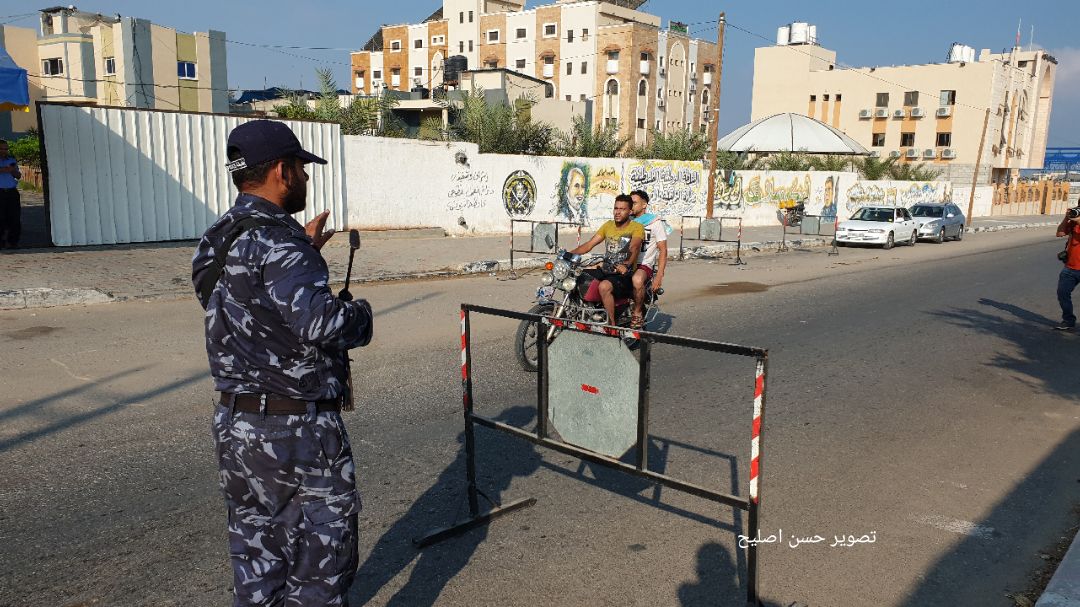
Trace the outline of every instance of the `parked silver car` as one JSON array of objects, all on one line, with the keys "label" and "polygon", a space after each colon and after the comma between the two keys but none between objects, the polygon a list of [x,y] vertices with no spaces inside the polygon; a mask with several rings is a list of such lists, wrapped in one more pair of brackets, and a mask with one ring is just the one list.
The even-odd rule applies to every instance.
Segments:
[{"label": "parked silver car", "polygon": [[918,224],[918,239],[928,239],[940,243],[948,239],[961,240],[965,229],[965,216],[958,206],[952,203],[921,203],[910,207],[910,213]]}]

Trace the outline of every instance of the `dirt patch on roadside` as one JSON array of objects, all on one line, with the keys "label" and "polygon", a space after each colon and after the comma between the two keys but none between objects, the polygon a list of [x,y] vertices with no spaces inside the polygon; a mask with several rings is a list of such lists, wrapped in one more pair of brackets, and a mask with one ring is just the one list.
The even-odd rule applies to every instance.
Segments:
[{"label": "dirt patch on roadside", "polygon": [[1038,552],[1038,556],[1046,562],[1029,576],[1029,587],[1024,592],[1006,593],[1007,597],[1011,599],[1017,607],[1032,607],[1042,595],[1080,529],[1080,503],[1072,508],[1073,524],[1066,530],[1058,541]]},{"label": "dirt patch on roadside", "polygon": [[717,296],[764,292],[768,290],[769,286],[761,283],[749,282],[729,282],[705,287],[700,290],[701,295],[712,295]]}]

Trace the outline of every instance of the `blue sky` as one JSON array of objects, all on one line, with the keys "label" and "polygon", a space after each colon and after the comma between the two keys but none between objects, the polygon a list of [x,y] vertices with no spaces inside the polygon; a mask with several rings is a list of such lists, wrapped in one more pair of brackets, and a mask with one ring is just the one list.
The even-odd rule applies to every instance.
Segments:
[{"label": "blue sky", "polygon": [[[912,0],[893,2],[840,1],[813,3],[786,0],[724,3],[695,0],[651,0],[641,9],[669,19],[691,23],[712,22],[690,28],[701,38],[716,39],[715,21],[720,10],[726,10],[730,25],[726,34],[720,132],[727,132],[749,120],[754,48],[772,43],[777,26],[796,20],[816,23],[821,44],[838,52],[838,62],[853,66],[912,64],[943,60],[952,41],[1000,51],[1014,43],[1018,20],[1022,20],[1022,41],[1026,47],[1034,25],[1034,42],[1060,60],[1049,142],[1051,146],[1080,146],[1080,121],[1072,116],[1080,107],[1080,2],[1069,0],[1018,3],[992,0],[979,3]],[[125,0],[72,0],[81,10],[140,17],[184,31],[224,30],[233,43],[228,45],[230,88],[260,88],[267,86],[313,87],[316,67],[331,66],[343,88],[349,83],[348,50],[359,48],[381,24],[417,22],[440,6],[439,0],[350,1],[332,0],[239,2],[235,0],[164,2]],[[42,7],[0,0],[0,16],[23,14]],[[11,24],[36,28],[35,16]],[[246,44],[308,47],[297,49],[272,49]],[[552,1],[529,0],[530,7]],[[342,50],[320,51],[309,47],[327,47]],[[766,37],[769,41],[741,31],[735,27]]]}]

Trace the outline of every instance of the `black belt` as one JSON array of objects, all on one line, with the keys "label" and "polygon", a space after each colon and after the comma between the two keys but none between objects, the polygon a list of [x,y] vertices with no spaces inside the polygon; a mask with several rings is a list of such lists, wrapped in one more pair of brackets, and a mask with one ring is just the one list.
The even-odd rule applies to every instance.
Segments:
[{"label": "black belt", "polygon": [[[264,395],[245,393],[231,393],[221,392],[219,402],[223,406],[228,407],[232,406],[236,411],[248,413],[262,413],[265,396],[265,413],[269,415],[302,415],[308,413],[308,401],[301,400],[275,395]],[[317,412],[340,411],[341,407],[341,398],[315,401]]]}]

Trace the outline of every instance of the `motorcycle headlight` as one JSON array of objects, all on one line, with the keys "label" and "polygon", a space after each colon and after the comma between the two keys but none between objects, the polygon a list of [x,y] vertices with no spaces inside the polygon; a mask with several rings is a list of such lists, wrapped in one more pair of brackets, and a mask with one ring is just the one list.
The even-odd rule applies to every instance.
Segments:
[{"label": "motorcycle headlight", "polygon": [[574,277],[566,277],[562,282],[560,288],[565,291],[569,292],[576,288],[577,284],[577,279]]},{"label": "motorcycle headlight", "polygon": [[560,260],[554,264],[552,272],[553,276],[556,281],[560,281],[566,278],[569,274],[570,270],[570,265]]},{"label": "motorcycle headlight", "polygon": [[554,282],[554,278],[551,272],[545,272],[541,274],[541,282],[543,286],[551,286]]}]

